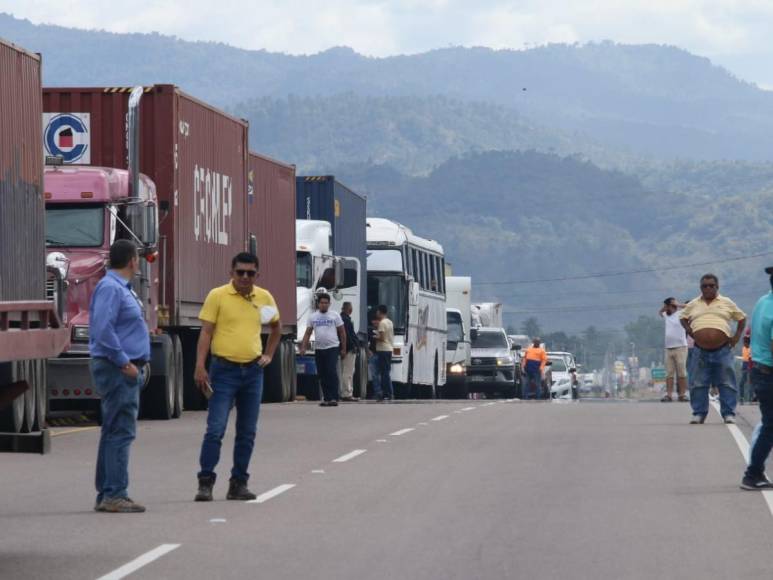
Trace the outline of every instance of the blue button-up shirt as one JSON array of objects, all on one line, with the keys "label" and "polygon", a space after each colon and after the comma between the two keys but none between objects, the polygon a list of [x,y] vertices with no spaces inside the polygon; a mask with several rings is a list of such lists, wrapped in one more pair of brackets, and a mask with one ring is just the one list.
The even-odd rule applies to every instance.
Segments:
[{"label": "blue button-up shirt", "polygon": [[110,270],[107,274],[97,285],[90,304],[90,316],[89,345],[91,357],[105,357],[118,367],[123,367],[131,360],[150,360],[150,340],[148,328],[144,318],[140,300],[131,288],[131,284],[114,271]]},{"label": "blue button-up shirt", "polygon": [[751,339],[752,361],[758,363],[768,366],[773,366],[773,353],[771,353],[771,342],[773,339],[773,292],[770,292],[758,300],[753,312],[751,324]]}]

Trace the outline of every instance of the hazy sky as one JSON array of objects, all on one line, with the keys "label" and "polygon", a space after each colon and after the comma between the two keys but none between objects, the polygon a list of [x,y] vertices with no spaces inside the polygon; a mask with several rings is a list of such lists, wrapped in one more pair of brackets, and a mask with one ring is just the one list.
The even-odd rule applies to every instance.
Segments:
[{"label": "hazy sky", "polygon": [[512,1],[488,0],[188,0],[184,1],[142,0],[111,2],[100,0],[0,0],[0,10],[41,23],[124,32],[158,32],[192,40],[220,41],[240,47],[300,54],[314,53],[333,46],[349,45],[362,54],[377,56],[417,52],[452,45],[518,48],[550,42],[583,42],[607,39],[627,43],[665,43],[680,46],[725,66],[739,76],[773,90],[773,0],[528,0]]}]

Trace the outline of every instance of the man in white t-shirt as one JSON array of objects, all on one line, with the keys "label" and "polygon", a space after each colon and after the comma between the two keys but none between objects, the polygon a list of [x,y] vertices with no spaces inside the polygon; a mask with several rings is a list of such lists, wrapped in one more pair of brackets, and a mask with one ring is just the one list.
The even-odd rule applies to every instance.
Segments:
[{"label": "man in white t-shirt", "polygon": [[673,401],[674,381],[676,377],[679,401],[687,401],[686,393],[687,381],[687,366],[688,344],[686,333],[682,325],[677,311],[685,306],[678,303],[675,298],[670,297],[664,300],[663,306],[659,312],[665,323],[665,365],[667,374],[666,383],[667,394],[660,401],[669,402]]},{"label": "man in white t-shirt", "polygon": [[301,355],[304,355],[308,347],[312,332],[315,337],[315,359],[318,377],[322,387],[323,399],[319,406],[329,407],[338,406],[339,390],[338,360],[346,355],[346,336],[343,321],[339,313],[329,310],[330,304],[330,295],[321,292],[317,297],[317,311],[310,316],[308,325],[299,350]]}]

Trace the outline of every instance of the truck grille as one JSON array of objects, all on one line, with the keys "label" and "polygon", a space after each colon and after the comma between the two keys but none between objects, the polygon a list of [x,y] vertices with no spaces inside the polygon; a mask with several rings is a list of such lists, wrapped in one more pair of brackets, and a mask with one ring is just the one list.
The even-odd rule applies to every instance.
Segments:
[{"label": "truck grille", "polygon": [[496,357],[473,357],[470,363],[474,366],[496,366],[497,362]]},{"label": "truck grille", "polygon": [[51,301],[55,301],[56,287],[56,281],[52,279],[48,279],[46,283],[46,300]]}]

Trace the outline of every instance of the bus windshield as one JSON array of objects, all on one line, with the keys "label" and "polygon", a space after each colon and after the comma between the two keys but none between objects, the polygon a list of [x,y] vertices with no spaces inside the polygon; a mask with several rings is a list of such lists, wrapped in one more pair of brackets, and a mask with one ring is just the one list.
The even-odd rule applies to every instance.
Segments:
[{"label": "bus windshield", "polygon": [[296,286],[299,287],[311,288],[313,283],[312,255],[308,252],[297,252],[296,257]]},{"label": "bus windshield", "polygon": [[446,312],[447,324],[447,350],[454,350],[457,348],[457,344],[465,340],[462,320],[459,312]]},{"label": "bus windshield", "polygon": [[102,247],[104,240],[104,205],[93,205],[89,206],[64,204],[53,204],[46,207],[46,244],[51,247],[57,246],[78,247]]},{"label": "bus windshield", "polygon": [[369,273],[367,281],[368,309],[368,323],[370,324],[375,316],[376,308],[382,304],[388,306],[388,315],[393,323],[395,334],[404,334],[407,316],[407,291],[406,282],[403,276],[396,274]]}]

